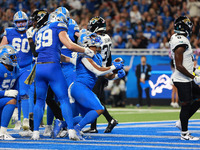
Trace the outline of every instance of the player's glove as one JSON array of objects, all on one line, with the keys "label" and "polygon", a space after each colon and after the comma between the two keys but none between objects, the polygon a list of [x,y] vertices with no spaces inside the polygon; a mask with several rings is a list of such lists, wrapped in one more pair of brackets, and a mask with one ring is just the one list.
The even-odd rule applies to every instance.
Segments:
[{"label": "player's glove", "polygon": [[194,73],[196,74],[194,75],[200,76],[200,70],[199,69],[195,69]]},{"label": "player's glove", "polygon": [[118,72],[118,76],[119,78],[123,78],[126,74],[124,70],[122,69],[121,68]]},{"label": "player's glove", "polygon": [[196,76],[195,77],[194,79],[193,79],[196,84],[199,85],[200,85],[200,77]]},{"label": "player's glove", "polygon": [[87,47],[86,46],[84,53],[89,56],[92,57],[94,56],[94,51],[93,51]]},{"label": "player's glove", "polygon": [[70,63],[71,63],[76,66],[76,58],[72,58],[74,57],[70,58]]},{"label": "player's glove", "polygon": [[119,69],[123,69],[124,64],[122,64],[122,61],[118,62],[113,61],[113,64],[117,70]]},{"label": "player's glove", "polygon": [[27,37],[28,39],[33,37],[33,36],[37,30],[36,28],[30,27],[26,32]]},{"label": "player's glove", "polygon": [[4,96],[8,97],[12,97],[16,98],[17,94],[18,96],[18,91],[16,90],[6,90],[4,94]]}]

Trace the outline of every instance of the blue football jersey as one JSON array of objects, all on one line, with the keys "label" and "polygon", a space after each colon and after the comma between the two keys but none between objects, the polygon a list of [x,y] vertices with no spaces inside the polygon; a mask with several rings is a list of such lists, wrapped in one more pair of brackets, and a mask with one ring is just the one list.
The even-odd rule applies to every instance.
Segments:
[{"label": "blue football jersey", "polygon": [[[87,69],[81,61],[81,60],[83,57],[81,56],[80,55],[77,59],[76,72],[77,73],[76,77],[76,81],[79,82],[80,82],[84,84],[90,89],[92,90],[96,82],[97,78],[97,76],[92,72]],[[102,58],[100,54],[98,52],[92,59],[97,65],[102,66]],[[84,57],[88,57],[89,56],[84,56]]]},{"label": "blue football jersey", "polygon": [[8,71],[5,66],[1,63],[0,64],[0,91],[2,91],[14,88],[15,82],[18,76],[18,71],[16,66],[13,70],[14,71]]},{"label": "blue football jersey", "polygon": [[27,66],[31,64],[33,60],[33,56],[31,50],[30,52],[30,48],[28,40],[26,34],[26,32],[22,34],[18,32],[15,28],[7,28],[4,33],[4,36],[8,37],[7,38],[8,44],[10,44],[18,51],[17,56],[17,61],[20,68],[26,67]]},{"label": "blue football jersey", "polygon": [[[67,34],[68,33],[70,39],[74,42],[75,42],[75,37],[74,39],[75,32],[79,32],[79,28],[76,22],[74,21],[76,20],[70,19],[69,18],[68,26],[67,24],[68,30]],[[72,58],[72,51],[68,49],[64,46],[63,45],[61,53],[64,54],[64,55]],[[65,63],[64,63],[62,64],[67,64]]]},{"label": "blue football jersey", "polygon": [[40,62],[56,62],[60,63],[61,48],[63,45],[60,40],[59,37],[59,33],[62,31],[66,31],[67,33],[67,26],[65,23],[57,21],[57,22],[50,23],[40,29],[36,34],[36,52],[38,52],[38,57],[37,61]]}]

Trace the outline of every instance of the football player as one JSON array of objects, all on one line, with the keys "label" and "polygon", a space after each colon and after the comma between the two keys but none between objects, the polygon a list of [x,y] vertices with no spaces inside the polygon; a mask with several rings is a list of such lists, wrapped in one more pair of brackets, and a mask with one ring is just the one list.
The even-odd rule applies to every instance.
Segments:
[{"label": "football player", "polygon": [[[24,82],[25,80],[28,76],[32,68],[33,56],[29,46],[27,37],[26,32],[26,31],[28,27],[28,18],[26,14],[22,11],[19,11],[15,13],[13,18],[14,26],[16,27],[12,28],[9,28],[5,29],[4,35],[0,45],[10,44],[18,51],[17,55],[20,74],[19,79],[19,92],[21,103],[24,118],[23,121],[23,129],[25,130],[29,129],[29,119],[28,121],[29,113],[29,103],[30,89],[31,91],[30,85],[26,85]],[[19,111],[19,120],[20,120],[21,111]],[[17,124],[21,124],[21,121],[19,121],[18,120]]]},{"label": "football player", "polygon": [[[96,95],[92,91],[93,88],[97,80],[97,76],[104,76],[109,79],[113,79],[119,76],[121,79],[125,74],[125,73],[123,69],[123,64],[120,62],[113,62],[113,65],[112,65],[108,67],[103,67],[102,64],[102,59],[101,54],[97,53],[101,51],[100,47],[102,43],[100,37],[93,33],[92,34],[84,37],[84,42],[88,47],[94,51],[95,55],[93,58],[89,58],[88,56],[84,56],[80,55],[77,57],[76,72],[77,73],[75,81],[70,86],[69,91],[70,95],[75,101],[83,118],[76,124],[74,128],[81,139],[83,139],[80,132],[85,125],[89,123],[91,123],[100,115],[104,112],[104,106],[102,106],[99,100]],[[118,75],[111,72],[116,69],[120,69],[122,70],[118,71]]]},{"label": "football player", "polygon": [[[174,30],[175,34],[173,34],[170,40],[170,47],[173,60],[175,68],[175,70],[172,76],[172,80],[178,91],[178,94],[181,105],[180,117],[181,127],[181,140],[200,140],[198,139],[200,138],[191,136],[188,130],[188,121],[191,116],[199,109],[200,105],[200,101],[196,100],[200,98],[200,89],[198,85],[200,85],[200,77],[196,76],[193,75],[194,66],[194,62],[193,51],[190,43],[188,39],[188,38],[191,34],[193,25],[189,18],[185,16],[180,16],[175,20],[174,25]],[[198,72],[194,72],[199,75],[200,75]]]},{"label": "football player", "polygon": [[[60,12],[67,16],[67,20],[68,18],[68,23],[67,25],[68,29],[67,34],[68,32],[69,37],[73,42],[77,43],[77,40],[79,36],[79,28],[77,24],[74,20],[70,18],[70,14],[68,10],[64,7],[60,7],[55,10],[56,12]],[[61,64],[64,75],[67,82],[67,88],[66,86],[67,90],[69,86],[75,79],[76,74],[75,69],[75,65],[71,63],[67,63],[63,62]],[[54,128],[52,133],[52,137],[55,138],[59,132],[61,127],[62,129],[66,123],[61,120],[56,119],[54,122]],[[65,46],[63,46],[61,52],[64,55],[74,59],[75,61],[77,54],[77,53],[70,50]],[[73,115],[74,117],[78,115],[75,106],[77,106],[73,103],[71,103],[72,107]],[[59,126],[59,125],[61,121],[63,125],[61,126]],[[66,133],[64,130],[63,133]]]},{"label": "football player", "polygon": [[60,103],[63,116],[68,125],[68,129],[69,139],[76,140],[80,140],[75,131],[73,125],[73,119],[72,112],[67,94],[67,88],[66,90],[67,85],[61,68],[60,61],[68,62],[72,59],[61,54],[61,48],[63,44],[71,50],[83,53],[93,58],[94,54],[95,53],[88,48],[84,48],[79,46],[71,41],[68,36],[67,31],[67,24],[68,20],[64,14],[60,13],[52,12],[56,15],[54,17],[50,18],[49,23],[45,26],[39,29],[36,34],[36,41],[37,43],[36,47],[36,51],[38,54],[36,69],[36,73],[35,80],[37,89],[36,90],[36,103],[34,107],[34,130],[32,138],[33,140],[37,140],[40,138],[39,133],[39,126],[42,119],[43,113],[43,108],[45,104],[45,96],[47,92],[48,85],[50,86],[57,97]]},{"label": "football player", "polygon": [[[101,47],[102,65],[105,66],[103,67],[110,66],[112,61],[111,54],[111,50],[110,52],[111,46],[112,44],[111,39],[108,34],[104,33],[106,32],[106,21],[101,17],[97,17],[99,16],[92,18],[89,22],[87,27],[88,31],[98,34],[101,38],[102,42]],[[97,81],[93,89],[93,91],[97,96],[100,100],[102,105],[105,107],[104,113],[103,114],[107,121],[108,121],[108,125],[104,132],[104,133],[108,133],[112,131],[112,130],[118,123],[118,121],[116,120],[110,115],[105,106],[103,103],[104,92],[104,88],[107,84],[108,80],[101,76],[100,76]],[[92,123],[90,128],[82,132],[86,133],[98,133],[97,126],[96,128],[97,120],[95,120],[94,123]]]},{"label": "football player", "polygon": [[0,140],[16,140],[12,136],[7,133],[7,127],[11,118],[12,115],[15,108],[16,102],[16,98],[18,94],[18,90],[17,90],[15,85],[17,77],[17,73],[18,73],[16,65],[17,65],[16,58],[16,51],[13,46],[9,45],[5,45],[0,47],[0,126],[1,124],[0,133]]}]

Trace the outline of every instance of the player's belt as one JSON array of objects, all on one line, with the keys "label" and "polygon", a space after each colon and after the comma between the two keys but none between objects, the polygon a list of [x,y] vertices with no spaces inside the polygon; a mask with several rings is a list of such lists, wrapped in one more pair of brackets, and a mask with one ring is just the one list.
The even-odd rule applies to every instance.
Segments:
[{"label": "player's belt", "polygon": [[45,64],[54,63],[56,62],[37,62],[37,64]]}]

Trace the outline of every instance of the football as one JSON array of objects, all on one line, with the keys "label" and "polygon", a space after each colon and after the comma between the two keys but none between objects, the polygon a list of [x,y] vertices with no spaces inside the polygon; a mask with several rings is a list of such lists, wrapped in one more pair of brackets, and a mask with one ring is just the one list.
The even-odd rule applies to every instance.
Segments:
[{"label": "football", "polygon": [[[117,62],[123,61],[121,62],[124,63],[122,58],[119,57],[117,58],[112,61]],[[113,69],[113,73],[117,73],[119,69],[115,69],[114,71]]]}]

